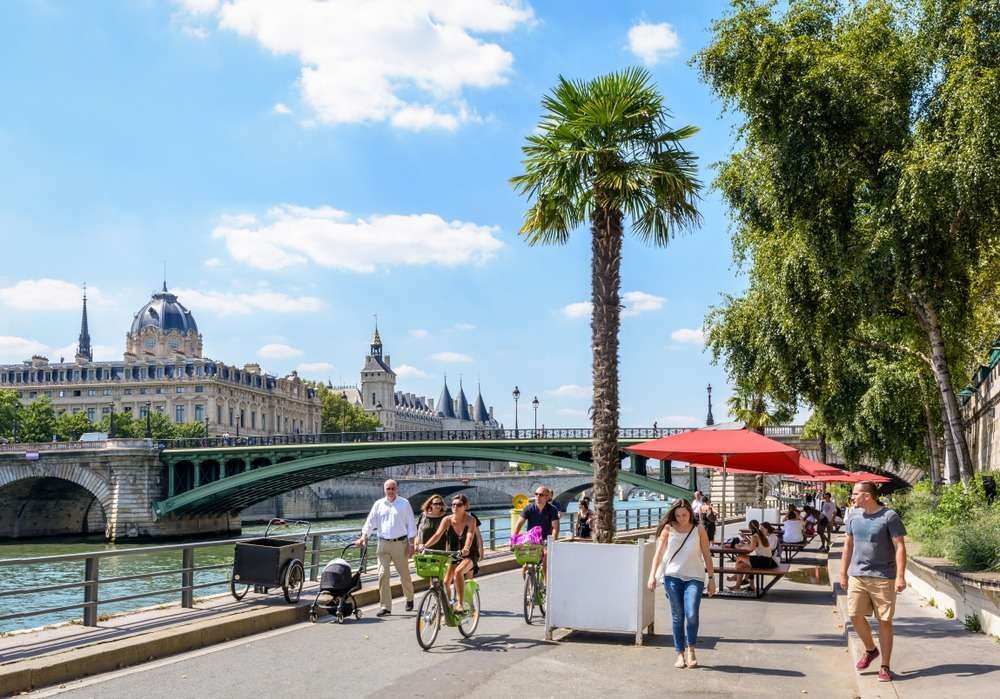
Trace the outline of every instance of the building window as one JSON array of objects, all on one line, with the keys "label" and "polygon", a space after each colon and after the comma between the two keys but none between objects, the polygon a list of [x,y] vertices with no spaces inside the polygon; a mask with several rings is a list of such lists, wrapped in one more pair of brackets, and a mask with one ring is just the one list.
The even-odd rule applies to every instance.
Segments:
[{"label": "building window", "polygon": [[109,415],[111,411],[111,407],[102,407],[102,415]]},{"label": "building window", "polygon": [[139,394],[142,395],[146,395],[147,393],[147,389],[145,388],[140,388],[139,390]]},{"label": "building window", "polygon": [[203,393],[204,391],[204,386],[202,385],[196,385],[194,389],[196,393]]},{"label": "building window", "polygon": [[184,387],[182,386],[178,386],[175,388],[175,392],[178,394],[184,393]]},{"label": "building window", "polygon": [[242,429],[246,427],[245,420],[245,410],[241,409],[239,412],[239,425]]},{"label": "building window", "polygon": [[221,406],[217,406],[217,411],[216,422],[221,425],[222,423],[222,410]]},{"label": "building window", "polygon": [[252,429],[256,429],[256,413],[255,411],[251,411],[251,427]]},{"label": "building window", "polygon": [[58,397],[61,398],[65,397],[65,391],[63,390],[59,390],[58,393]]},{"label": "building window", "polygon": [[91,397],[96,396],[97,394],[96,389],[88,389],[87,391],[87,395]]},{"label": "building window", "polygon": [[113,389],[109,388],[105,388],[104,390],[103,388],[103,395],[106,396],[112,396],[113,394]]},{"label": "building window", "polygon": [[133,392],[131,388],[127,388],[123,390],[124,395],[132,395]]},{"label": "building window", "polygon": [[96,418],[96,408],[88,408],[86,411],[87,417],[90,422],[94,422]]},{"label": "building window", "polygon": [[261,419],[261,429],[266,431],[267,427],[267,415],[263,413],[262,412]]},{"label": "building window", "polygon": [[30,391],[29,394],[29,399],[32,399],[36,397],[37,395],[37,391]]},{"label": "building window", "polygon": [[184,407],[186,406],[180,405],[176,405],[175,408],[175,423],[179,424],[184,422]]},{"label": "building window", "polygon": [[232,426],[234,425],[234,410],[233,408],[229,408],[229,425]]},{"label": "building window", "polygon": [[77,390],[73,390],[73,396],[76,397],[80,397],[81,395],[81,390],[79,389],[75,389]]},{"label": "building window", "polygon": [[205,406],[200,404],[195,405],[195,422],[202,422],[205,418]]}]

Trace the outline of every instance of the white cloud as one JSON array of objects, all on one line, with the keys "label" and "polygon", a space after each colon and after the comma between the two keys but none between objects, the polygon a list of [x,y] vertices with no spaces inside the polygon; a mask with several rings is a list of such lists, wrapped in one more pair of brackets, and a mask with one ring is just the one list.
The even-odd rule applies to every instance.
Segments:
[{"label": "white cloud", "polygon": [[230,293],[214,291],[200,291],[192,289],[174,289],[173,293],[177,295],[183,304],[195,312],[206,311],[222,315],[245,315],[258,311],[289,313],[305,313],[319,311],[325,306],[319,298],[309,296],[294,297],[280,292],[264,291],[249,293]]},{"label": "white cloud", "polygon": [[297,365],[296,370],[300,375],[315,376],[324,375],[333,369],[333,364],[326,362],[307,362]]},{"label": "white cloud", "polygon": [[409,334],[412,338],[419,339],[424,339],[428,337],[430,332],[425,329],[418,328],[409,330]]},{"label": "white cloud", "polygon": [[667,23],[649,23],[641,22],[629,28],[628,35],[629,49],[647,65],[654,65],[664,58],[676,56],[680,48],[680,39],[673,27]]},{"label": "white cloud", "polygon": [[310,208],[285,204],[269,209],[266,221],[260,221],[250,213],[224,217],[212,235],[224,240],[229,254],[238,261],[259,269],[275,270],[312,261],[319,266],[365,273],[392,266],[434,264],[452,266],[486,263],[503,245],[496,235],[498,228],[460,221],[448,222],[435,214],[379,215],[351,220],[348,213],[328,207]]},{"label": "white cloud", "polygon": [[622,295],[623,303],[625,307],[622,312],[623,317],[634,316],[644,312],[659,310],[665,302],[665,298],[639,291],[626,292]]},{"label": "white cloud", "polygon": [[446,352],[433,353],[430,358],[434,361],[442,363],[472,363],[474,360],[469,356],[465,354],[454,352]]},{"label": "white cloud", "polygon": [[[79,311],[82,306],[83,287],[65,281],[47,278],[23,280],[9,287],[0,288],[0,304],[14,310],[23,310],[37,312],[63,311],[72,310]],[[89,307],[111,306],[111,301],[97,287],[88,287],[87,293]]]},{"label": "white cloud", "polygon": [[576,302],[566,305],[561,309],[561,313],[566,317],[575,319],[590,316],[592,312],[592,302]]},{"label": "white cloud", "polygon": [[550,396],[562,398],[582,398],[589,397],[593,394],[591,387],[572,384],[558,386],[558,388],[545,390],[545,394]]},{"label": "white cloud", "polygon": [[[77,343],[61,347],[50,346],[36,340],[12,336],[0,336],[0,362],[13,363],[28,360],[33,355],[41,355],[46,357],[53,363],[58,363],[60,357],[71,359],[76,355]],[[122,358],[122,349],[98,344],[92,346],[92,354],[95,361],[109,361]]]},{"label": "white cloud", "polygon": [[292,115],[292,111],[286,104],[279,102],[274,105],[272,109],[272,113],[279,115]]},{"label": "white cloud", "polygon": [[217,268],[222,265],[222,261],[219,258],[214,257],[206,259],[203,263],[206,268]]},{"label": "white cloud", "polygon": [[661,417],[656,420],[658,428],[681,427],[694,427],[703,425],[703,421],[696,417],[685,415],[668,415],[670,416]]},{"label": "white cloud", "polygon": [[427,373],[411,365],[403,364],[393,369],[399,378],[422,379],[430,377]]},{"label": "white cloud", "polygon": [[282,343],[272,343],[262,346],[257,352],[259,356],[271,359],[286,359],[300,356],[304,353],[298,349]]},{"label": "white cloud", "polygon": [[700,345],[704,344],[704,334],[702,329],[679,328],[671,333],[671,338],[675,343]]},{"label": "white cloud", "polygon": [[[630,291],[622,294],[622,303],[624,307],[621,313],[622,317],[636,316],[644,312],[659,310],[665,304],[665,298],[641,291]],[[592,314],[592,302],[575,302],[565,306],[560,310],[563,316],[573,319],[588,317]]]},{"label": "white cloud", "polygon": [[318,121],[326,124],[384,122],[409,131],[433,128],[450,130],[478,118],[465,104],[461,96],[467,88],[487,88],[507,83],[514,57],[499,45],[475,35],[484,33],[505,34],[533,21],[533,10],[521,0],[371,0],[366,1],[260,0],[178,0],[187,13],[215,21],[220,28],[254,40],[274,54],[294,56],[302,66],[298,82],[304,103],[312,108]]}]

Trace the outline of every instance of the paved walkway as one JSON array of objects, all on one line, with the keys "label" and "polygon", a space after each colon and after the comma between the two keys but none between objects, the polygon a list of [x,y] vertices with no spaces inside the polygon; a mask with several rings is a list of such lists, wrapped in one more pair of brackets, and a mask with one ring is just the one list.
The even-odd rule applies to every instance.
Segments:
[{"label": "paved walkway", "polygon": [[[967,632],[959,620],[946,618],[942,610],[931,607],[915,592],[909,588],[898,596],[894,626],[895,638],[891,665],[896,678],[892,683],[877,682],[878,662],[858,676],[859,691],[864,699],[919,699],[946,696],[955,696],[968,699],[1000,696],[1000,641],[990,636]],[[835,542],[831,557],[831,575],[839,575],[841,538]],[[852,658],[860,657],[864,647],[848,624]],[[843,595],[839,595],[841,613],[846,613]],[[877,638],[877,621],[872,626]]]},{"label": "paved walkway", "polygon": [[828,587],[807,568],[801,578],[818,582],[781,582],[763,601],[739,598],[706,599],[702,607],[701,669],[675,670],[668,612],[662,591],[656,595],[655,633],[641,649],[627,636],[562,632],[554,642],[546,642],[542,625],[526,625],[520,615],[521,578],[517,570],[481,578],[484,613],[476,637],[464,641],[455,629],[445,628],[431,652],[420,651],[414,636],[414,617],[397,602],[393,616],[379,620],[370,606],[361,620],[338,625],[323,619],[319,624],[300,624],[32,695],[49,696],[54,691],[73,697],[120,697],[245,696],[250,688],[255,696],[317,695],[321,696],[426,697],[595,696],[663,697],[667,695],[765,697],[856,697],[849,660]]}]

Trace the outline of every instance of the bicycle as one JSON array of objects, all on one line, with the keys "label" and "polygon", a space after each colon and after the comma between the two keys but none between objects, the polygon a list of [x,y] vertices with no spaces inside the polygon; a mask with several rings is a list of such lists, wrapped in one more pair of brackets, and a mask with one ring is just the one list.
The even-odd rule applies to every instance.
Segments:
[{"label": "bicycle", "polygon": [[540,565],[544,548],[543,544],[517,544],[511,547],[517,562],[525,568],[523,602],[523,615],[526,623],[531,624],[537,608],[540,617],[544,617],[545,613],[546,592],[544,568]]},{"label": "bicycle", "polygon": [[443,621],[448,626],[457,628],[464,638],[470,638],[478,626],[481,610],[478,583],[474,580],[466,580],[464,590],[465,610],[460,613],[455,612],[449,600],[443,580],[451,563],[456,563],[462,559],[462,553],[428,550],[414,555],[416,574],[429,580],[429,589],[424,595],[418,608],[416,619],[416,634],[418,643],[424,651],[429,650],[435,642]]}]

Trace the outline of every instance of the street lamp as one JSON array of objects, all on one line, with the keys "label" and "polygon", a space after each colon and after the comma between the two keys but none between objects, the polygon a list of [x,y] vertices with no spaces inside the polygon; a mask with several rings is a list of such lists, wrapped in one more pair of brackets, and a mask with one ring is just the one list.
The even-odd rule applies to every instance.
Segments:
[{"label": "street lamp", "polygon": [[209,419],[207,415],[206,415],[204,419],[205,438],[207,439],[209,436]]},{"label": "street lamp", "polygon": [[147,401],[146,404],[146,423],[144,437],[147,439],[152,439],[151,422],[151,402]]},{"label": "street lamp", "polygon": [[520,395],[519,389],[516,384],[512,393],[514,399],[515,405],[515,438],[518,438],[519,431],[518,422],[518,402]]},{"label": "street lamp", "polygon": [[108,439],[114,439],[114,421],[115,413],[114,408],[114,404],[112,401],[110,408],[109,422],[109,426]]},{"label": "street lamp", "polygon": [[537,436],[538,425],[537,416],[538,409],[540,402],[536,395],[532,402],[534,413],[534,430]]}]

